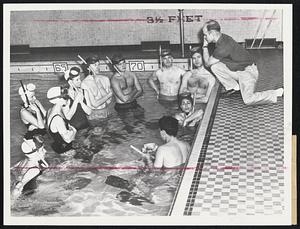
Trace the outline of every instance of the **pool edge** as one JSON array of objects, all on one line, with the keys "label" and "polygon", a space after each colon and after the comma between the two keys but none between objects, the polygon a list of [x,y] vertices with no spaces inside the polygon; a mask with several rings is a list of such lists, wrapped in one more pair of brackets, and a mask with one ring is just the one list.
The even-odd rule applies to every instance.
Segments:
[{"label": "pool edge", "polygon": [[195,168],[197,167],[198,159],[200,157],[201,151],[203,145],[207,130],[208,130],[211,117],[211,115],[217,102],[218,93],[220,86],[219,82],[217,81],[212,91],[206,108],[204,114],[201,124],[197,130],[196,136],[194,139],[192,149],[187,161],[185,168],[182,174],[174,196],[171,206],[168,213],[168,216],[183,216],[185,207],[186,207],[186,203],[188,199],[189,191],[193,181],[193,177],[195,172]]}]

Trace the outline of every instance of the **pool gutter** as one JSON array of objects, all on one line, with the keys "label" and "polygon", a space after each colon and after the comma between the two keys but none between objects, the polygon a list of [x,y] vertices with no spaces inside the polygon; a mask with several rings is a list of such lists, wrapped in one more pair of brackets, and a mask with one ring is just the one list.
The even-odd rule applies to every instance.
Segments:
[{"label": "pool gutter", "polygon": [[186,206],[191,186],[192,186],[195,171],[202,168],[197,168],[198,161],[201,156],[201,150],[203,146],[206,134],[210,125],[211,116],[214,110],[214,109],[218,102],[218,93],[220,85],[217,81],[211,93],[210,98],[206,107],[202,121],[198,128],[196,136],[194,139],[193,146],[190,154],[187,160],[186,167],[182,174],[169,211],[168,216],[183,216]]}]

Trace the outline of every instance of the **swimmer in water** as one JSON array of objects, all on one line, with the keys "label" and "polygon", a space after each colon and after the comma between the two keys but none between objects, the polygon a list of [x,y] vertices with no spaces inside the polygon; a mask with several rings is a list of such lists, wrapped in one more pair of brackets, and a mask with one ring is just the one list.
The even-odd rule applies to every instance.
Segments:
[{"label": "swimmer in water", "polygon": [[48,163],[44,159],[46,151],[44,148],[44,138],[40,135],[34,135],[33,138],[28,140],[24,139],[23,144],[22,142],[21,148],[26,158],[15,165],[11,169],[18,171],[18,178],[15,186],[12,193],[13,198],[15,199],[19,197],[25,189],[31,189],[26,186],[31,181],[41,175],[44,170],[49,167]]},{"label": "swimmer in water", "polygon": [[[166,51],[161,54],[162,60],[162,68],[159,69],[152,74],[148,80],[150,87],[154,89],[157,95],[157,98],[164,100],[174,101],[178,99],[177,98],[181,83],[181,79],[185,72],[186,71],[181,68],[173,65],[173,57],[171,53],[172,52]],[[157,84],[158,81],[159,87]]]},{"label": "swimmer in water", "polygon": [[126,70],[126,63],[124,57],[120,54],[115,54],[112,59],[112,68],[114,73],[111,79],[111,84],[116,100],[115,110],[119,111],[138,108],[139,107],[136,100],[139,97],[143,94],[143,90],[139,81],[136,75],[132,72]]},{"label": "swimmer in water", "polygon": [[60,154],[72,149],[72,141],[74,140],[77,130],[69,122],[64,115],[63,111],[63,107],[67,105],[69,97],[68,92],[68,88],[60,87],[53,87],[48,90],[47,95],[47,99],[48,97],[50,103],[54,104],[52,108],[49,109],[47,116],[47,125],[49,132],[50,136],[52,137],[54,141],[52,145],[51,145],[54,151]]},{"label": "swimmer in water", "polygon": [[26,85],[22,85],[18,91],[21,98],[23,102],[22,107],[20,111],[20,115],[22,122],[26,125],[27,129],[27,133],[23,137],[27,139],[32,139],[33,136],[37,134],[43,135],[46,134],[45,122],[46,112],[45,108],[43,106],[40,102],[35,96],[35,91],[36,87],[34,84],[30,83]]},{"label": "swimmer in water", "polygon": [[[157,149],[155,154],[155,158],[154,163],[151,159],[151,154],[146,154],[147,163],[150,168],[154,166],[154,168],[183,168],[185,164],[188,155],[191,149],[190,145],[186,142],[180,140],[176,137],[178,130],[178,120],[170,116],[164,116],[159,119],[160,137],[161,135],[162,140],[166,142],[166,143],[158,147],[152,144],[154,152],[156,147]],[[144,146],[144,147],[148,148],[151,146]]]},{"label": "swimmer in water", "polygon": [[213,87],[215,84],[215,78],[208,70],[204,68],[202,56],[201,49],[195,47],[192,51],[192,61],[193,65],[195,68],[190,71],[186,72],[184,76],[183,77],[182,84],[180,89],[180,93],[186,92],[190,92],[193,96],[196,96],[196,103],[207,103],[211,92]]},{"label": "swimmer in water", "polygon": [[[92,110],[90,115],[88,117],[89,120],[99,119],[103,118],[107,118],[110,114],[109,107],[112,101],[112,92],[109,78],[105,76],[99,74],[99,56],[93,56],[88,58],[87,58],[86,62],[83,66],[83,70],[85,77],[81,84],[81,88],[87,91],[88,97],[89,98]],[[86,99],[87,101],[87,96]]]},{"label": "swimmer in water", "polygon": [[179,108],[180,108],[182,112],[177,114],[176,113],[174,117],[178,120],[178,123],[184,127],[187,126],[194,126],[202,119],[203,115],[203,110],[201,109],[194,111],[194,103],[190,93],[189,92],[185,92],[185,93],[180,94],[178,100]]},{"label": "swimmer in water", "polygon": [[86,115],[90,115],[92,111],[88,93],[86,90],[81,88],[80,69],[77,67],[73,67],[65,72],[64,76],[69,85],[68,91],[69,99],[66,106],[63,106],[63,112],[65,117],[69,120],[70,124],[78,130],[83,129],[89,127],[89,123]]}]

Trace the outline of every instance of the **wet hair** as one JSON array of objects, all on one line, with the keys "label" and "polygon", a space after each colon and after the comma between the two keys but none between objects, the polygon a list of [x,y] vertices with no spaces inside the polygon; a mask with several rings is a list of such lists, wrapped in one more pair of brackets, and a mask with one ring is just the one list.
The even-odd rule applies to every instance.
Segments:
[{"label": "wet hair", "polygon": [[163,117],[159,119],[159,124],[160,130],[164,130],[168,135],[176,137],[178,130],[178,120],[174,118],[171,116],[163,116]]},{"label": "wet hair", "polygon": [[112,60],[112,64],[115,65],[116,65],[125,60],[125,59],[122,54],[118,53],[118,54],[113,55]]},{"label": "wet hair", "polygon": [[111,60],[112,63],[111,63],[110,67],[112,72],[117,72],[116,68],[115,70],[115,65],[117,65],[121,62],[126,60],[125,59],[123,55],[119,53],[115,54],[114,54]]},{"label": "wet hair", "polygon": [[203,53],[202,48],[198,47],[195,47],[191,49],[190,52],[190,56],[192,59],[192,56],[196,53],[202,54],[200,55],[203,56]]},{"label": "wet hair", "polygon": [[220,25],[217,21],[213,20],[208,20],[210,21],[206,22],[207,28],[208,31],[215,30],[219,32],[221,31],[221,29]]},{"label": "wet hair", "polygon": [[89,57],[86,59],[86,65],[85,63],[81,65],[81,66],[83,70],[84,75],[87,76],[89,75],[89,71],[88,69],[91,64],[94,64],[100,60],[99,56],[98,55],[94,55]]},{"label": "wet hair", "polygon": [[191,103],[193,106],[193,100],[192,96],[190,92],[184,92],[178,95],[178,105],[181,110],[181,107],[183,99],[188,99]]}]

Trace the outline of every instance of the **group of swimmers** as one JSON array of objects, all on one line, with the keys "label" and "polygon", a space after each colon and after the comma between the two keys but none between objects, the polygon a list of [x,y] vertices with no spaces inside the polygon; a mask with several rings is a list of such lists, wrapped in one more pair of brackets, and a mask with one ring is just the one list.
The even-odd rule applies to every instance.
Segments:
[{"label": "group of swimmers", "polygon": [[[241,96],[246,105],[252,105],[277,102],[277,97],[283,96],[283,88],[261,92],[255,92],[255,85],[258,78],[257,64],[247,51],[229,36],[222,33],[218,22],[211,20],[204,24],[202,29],[203,35],[202,47],[193,49],[191,55],[193,68],[187,72],[178,66],[173,65],[173,54],[168,50],[161,53],[161,60],[162,66],[151,75],[148,80],[150,86],[156,92],[158,100],[173,101],[178,101],[178,105],[181,111],[173,116],[164,116],[159,120],[160,136],[167,143],[159,147],[154,144],[145,145],[142,152],[155,151],[155,157],[153,161],[148,154],[144,153],[149,165],[158,168],[165,167],[170,168],[184,164],[191,147],[186,143],[176,138],[178,125],[187,126],[195,126],[202,118],[204,110],[194,108],[196,103],[207,103],[217,78],[225,89],[223,96],[229,96],[238,92]],[[26,161],[21,164],[28,167],[16,187],[17,196],[27,182],[35,177],[48,165],[44,158],[45,151],[43,145],[42,137],[47,131],[53,140],[52,149],[58,153],[63,153],[72,148],[72,144],[78,131],[89,127],[89,120],[95,120],[109,117],[113,103],[117,113],[139,108],[137,100],[143,93],[143,89],[136,75],[126,69],[126,62],[122,54],[117,54],[110,60],[111,68],[113,72],[111,79],[99,74],[99,56],[93,56],[83,60],[82,69],[78,67],[72,67],[63,74],[69,86],[53,87],[47,91],[47,99],[54,105],[47,111],[35,96],[35,85],[31,83],[19,87],[19,93],[23,101],[23,105],[20,112],[21,119],[28,129],[21,147],[26,157]],[[216,43],[213,52],[208,51],[209,43]],[[81,82],[82,71],[85,77]],[[114,97],[115,103],[112,102]]]},{"label": "group of swimmers", "polygon": [[[72,67],[64,73],[64,78],[67,82],[67,86],[58,86],[50,88],[47,92],[47,98],[53,106],[47,111],[35,95],[36,86],[31,83],[19,87],[19,94],[23,102],[20,112],[20,116],[27,129],[21,148],[26,157],[21,165],[29,169],[24,171],[15,188],[15,195],[19,195],[27,182],[39,175],[35,170],[41,171],[49,165],[44,159],[45,151],[43,144],[43,135],[49,133],[53,140],[51,146],[54,151],[60,154],[72,149],[72,144],[78,131],[90,126],[90,121],[109,117],[113,103],[117,112],[132,110],[139,106],[136,99],[143,94],[143,89],[136,75],[126,69],[126,61],[120,53],[112,57],[111,66],[113,73],[111,79],[99,74],[99,56],[88,57],[80,67]],[[154,161],[145,155],[148,160],[148,164],[155,167],[172,167],[180,165],[185,162],[190,148],[188,144],[177,139],[178,124],[184,126],[188,125],[193,126],[202,118],[203,113],[201,109],[195,110],[195,102],[207,102],[211,90],[215,82],[214,77],[202,66],[201,54],[196,51],[192,54],[193,62],[196,68],[190,72],[186,72],[182,69],[173,65],[173,57],[170,51],[163,51],[162,56],[162,67],[149,78],[149,84],[156,92],[160,100],[172,101],[177,100],[181,111],[173,116],[164,116],[159,120],[160,136],[168,143],[162,146],[151,148],[149,144],[144,146],[143,152],[156,149],[156,156]],[[85,78],[81,81],[82,72]],[[41,143],[36,144],[38,138]],[[19,162],[16,167],[21,167]]]}]

